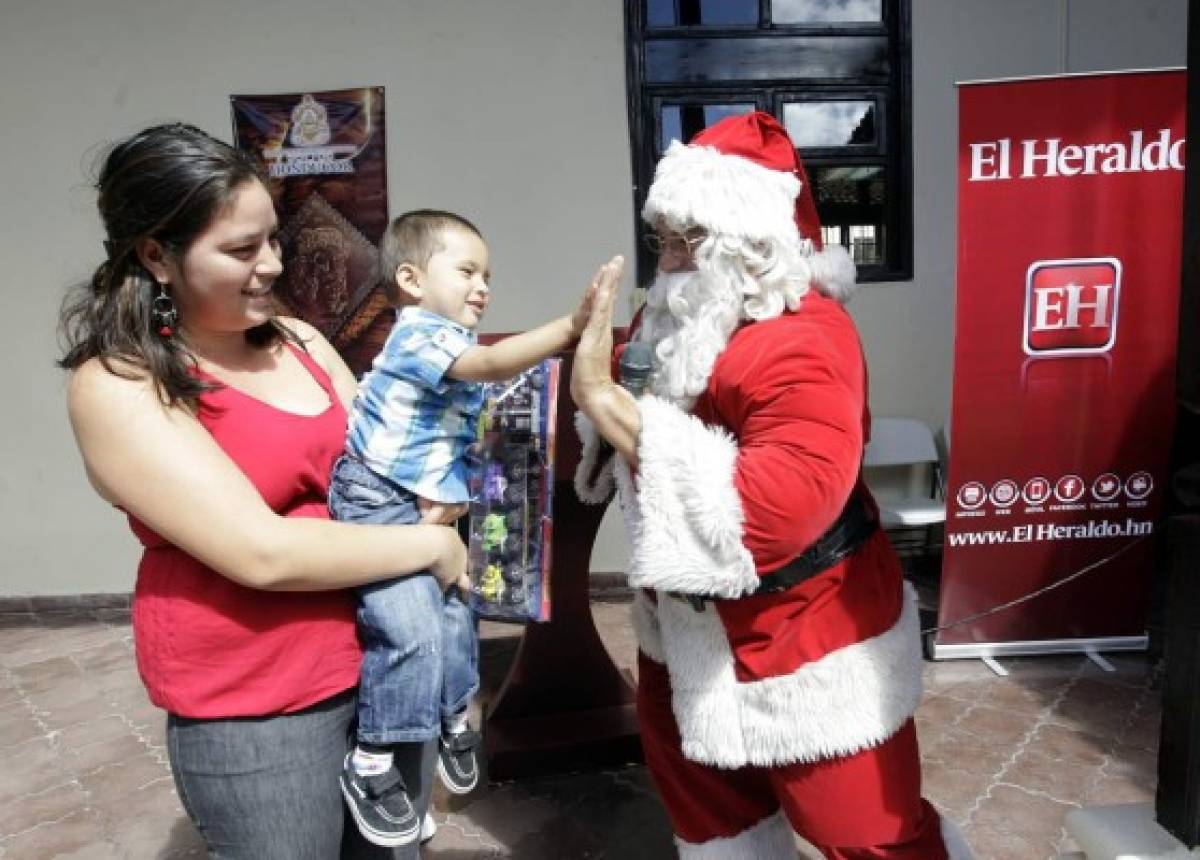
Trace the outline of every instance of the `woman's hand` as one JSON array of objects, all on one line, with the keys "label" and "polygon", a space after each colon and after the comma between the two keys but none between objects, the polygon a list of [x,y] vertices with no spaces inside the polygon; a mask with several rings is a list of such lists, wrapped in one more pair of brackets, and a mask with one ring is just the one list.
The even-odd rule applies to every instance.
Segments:
[{"label": "woman's hand", "polygon": [[444,590],[457,586],[464,595],[471,590],[471,584],[467,574],[468,552],[456,530],[446,526],[440,527],[445,544],[442,552],[430,570]]},{"label": "woman's hand", "polygon": [[421,523],[437,525],[451,525],[467,512],[467,505],[463,503],[445,503],[435,502],[423,497],[418,497],[418,506]]}]

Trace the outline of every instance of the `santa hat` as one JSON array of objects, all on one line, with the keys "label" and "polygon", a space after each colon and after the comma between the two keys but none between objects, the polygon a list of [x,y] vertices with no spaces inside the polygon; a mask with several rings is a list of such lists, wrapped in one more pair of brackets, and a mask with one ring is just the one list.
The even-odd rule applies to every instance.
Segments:
[{"label": "santa hat", "polygon": [[805,258],[813,272],[812,283],[818,291],[844,301],[855,288],[855,267],[846,250],[839,245],[824,248],[818,215],[806,171],[786,131],[773,116],[759,112],[725,118],[697,134],[687,146],[674,141],[658,163],[641,217],[651,225],[661,220],[678,229],[698,226],[712,233],[754,240],[773,239],[787,244],[806,239],[812,251]]}]

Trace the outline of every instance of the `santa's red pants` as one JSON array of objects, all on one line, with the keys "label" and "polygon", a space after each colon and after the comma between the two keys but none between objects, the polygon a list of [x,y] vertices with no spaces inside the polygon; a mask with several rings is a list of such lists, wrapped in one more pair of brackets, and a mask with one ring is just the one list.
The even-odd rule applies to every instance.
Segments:
[{"label": "santa's red pants", "polygon": [[840,759],[782,766],[721,769],[684,759],[678,727],[671,709],[669,679],[666,668],[639,653],[638,715],[646,760],[678,838],[705,853],[702,845],[713,840],[734,840],[711,845],[725,847],[710,856],[763,856],[755,850],[776,811],[781,811],[792,828],[833,860],[946,860],[938,814],[920,795],[920,766],[915,730],[911,719],[893,736],[877,747]]}]

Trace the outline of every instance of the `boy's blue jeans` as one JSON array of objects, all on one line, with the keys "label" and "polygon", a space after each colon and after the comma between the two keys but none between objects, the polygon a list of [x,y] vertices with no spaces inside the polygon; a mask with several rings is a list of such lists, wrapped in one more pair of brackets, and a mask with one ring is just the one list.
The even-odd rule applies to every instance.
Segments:
[{"label": "boy's blue jeans", "polygon": [[[444,593],[432,574],[425,571],[359,587],[358,627],[364,650],[358,701],[358,739],[363,742],[378,744],[424,741],[440,736],[443,722],[464,709],[479,687],[475,617],[455,588]],[[355,459],[343,455],[334,466],[328,497],[331,515],[338,521],[379,524],[410,524],[420,521],[416,495],[379,476]]]}]

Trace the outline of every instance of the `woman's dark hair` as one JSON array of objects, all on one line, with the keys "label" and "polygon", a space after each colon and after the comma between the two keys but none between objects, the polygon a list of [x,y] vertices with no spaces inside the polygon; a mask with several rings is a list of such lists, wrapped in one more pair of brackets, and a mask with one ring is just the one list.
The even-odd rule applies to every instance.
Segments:
[{"label": "woman's dark hair", "polygon": [[[130,379],[148,374],[154,381],[164,402],[172,406],[182,402],[195,409],[199,395],[215,387],[194,375],[195,359],[178,329],[173,336],[161,336],[150,311],[159,287],[138,259],[137,246],[142,239],[155,239],[173,259],[180,260],[190,246],[230,202],[242,184],[265,178],[250,157],[188,124],[172,124],[150,127],[114,145],[103,160],[97,181],[98,207],[105,230],[107,257],[91,278],[66,297],[60,316],[60,329],[66,352],[57,365],[70,370],[97,356],[110,372]],[[247,341],[260,348],[296,336],[273,320],[246,331]]]}]

